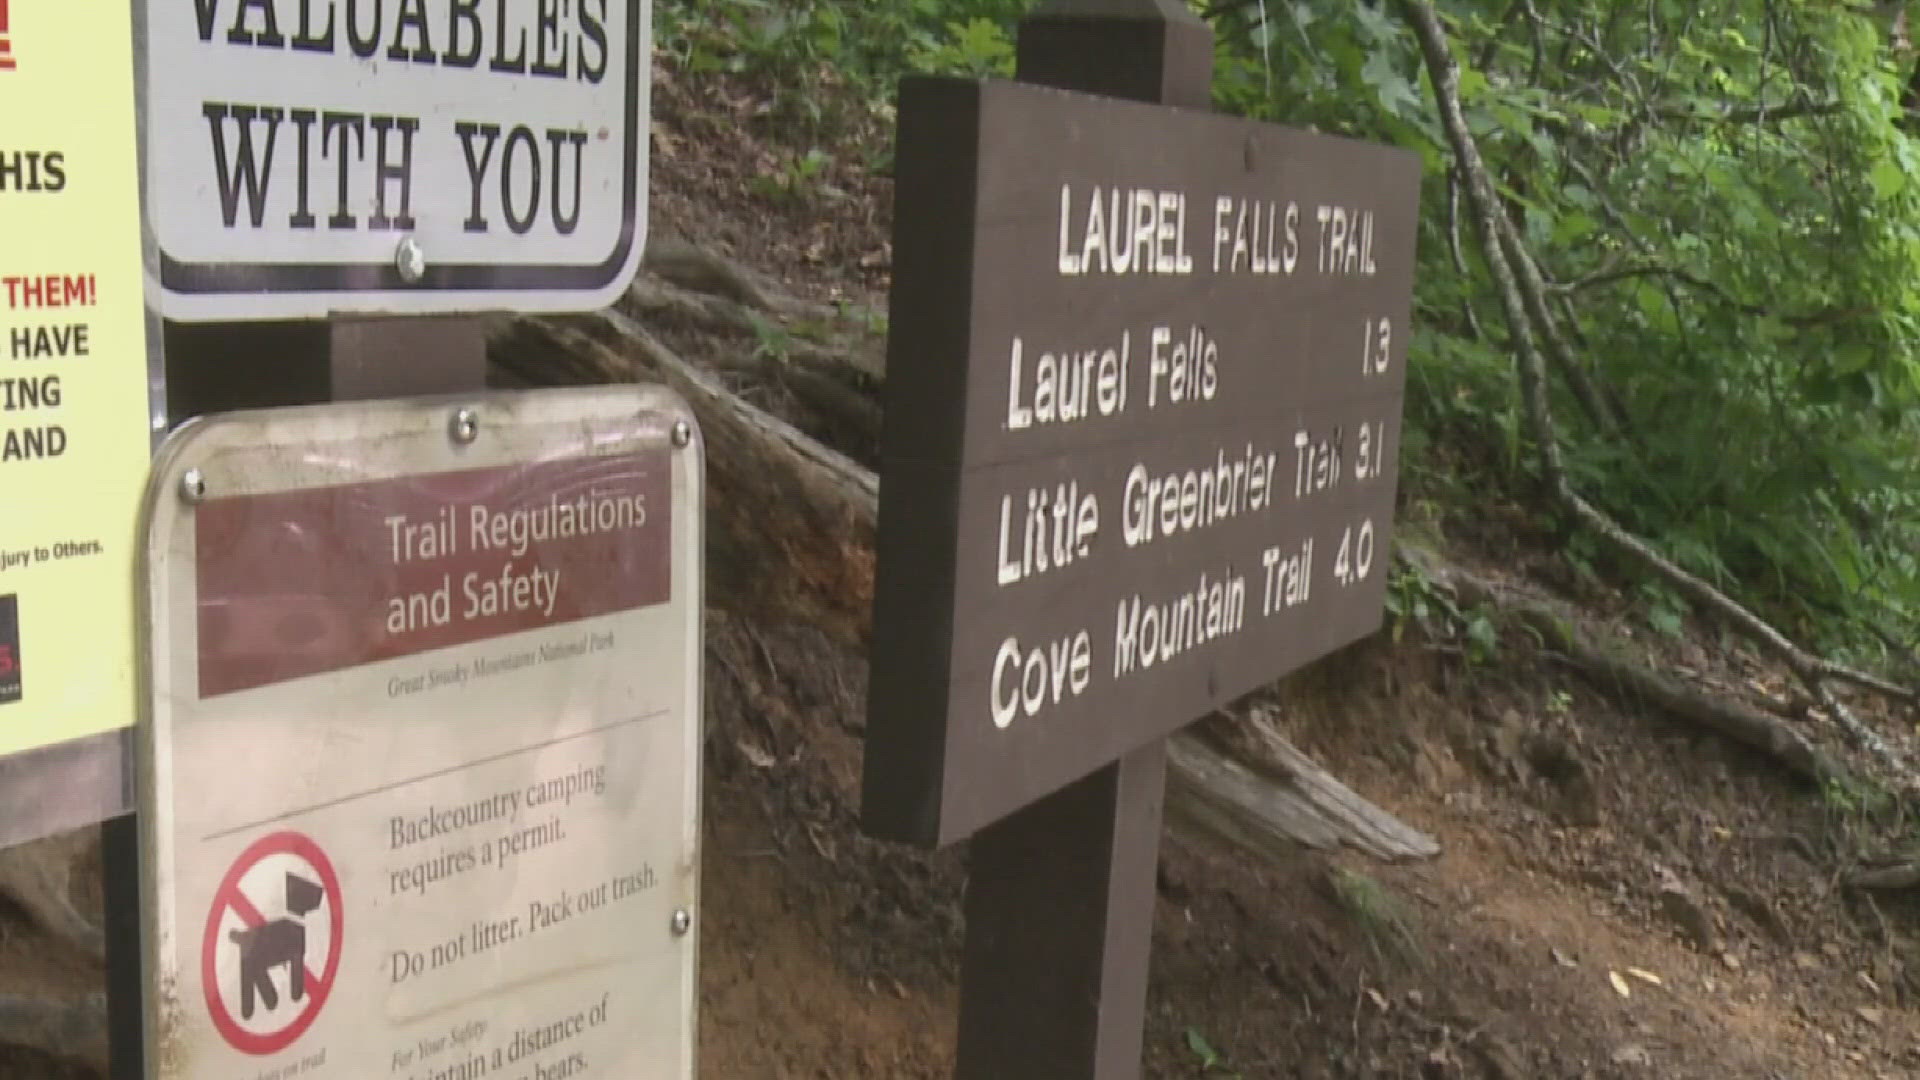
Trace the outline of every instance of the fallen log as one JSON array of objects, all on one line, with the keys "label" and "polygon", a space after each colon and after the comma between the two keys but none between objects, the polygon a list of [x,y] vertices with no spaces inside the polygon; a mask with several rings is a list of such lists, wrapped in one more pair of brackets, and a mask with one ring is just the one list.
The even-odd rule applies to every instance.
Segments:
[{"label": "fallen log", "polygon": [[640,323],[615,310],[592,315],[511,319],[497,326],[492,351],[495,362],[538,377],[556,353],[597,381],[659,380],[683,396],[698,416],[708,457],[708,601],[751,618],[775,615],[822,627],[838,640],[864,648],[873,583],[872,553],[878,486],[875,474],[734,394],[712,374],[677,356]]},{"label": "fallen log", "polygon": [[1920,885],[1920,862],[1906,862],[1895,865],[1871,868],[1854,872],[1846,877],[1845,884],[1853,888],[1882,891],[1894,891],[1914,888]]},{"label": "fallen log", "polygon": [[1357,794],[1290,744],[1256,708],[1243,717],[1217,716],[1169,740],[1168,814],[1178,822],[1219,835],[1254,854],[1271,859],[1285,856],[1291,843],[1326,851],[1344,846],[1385,862],[1436,856],[1441,848],[1433,838],[1408,826]]}]

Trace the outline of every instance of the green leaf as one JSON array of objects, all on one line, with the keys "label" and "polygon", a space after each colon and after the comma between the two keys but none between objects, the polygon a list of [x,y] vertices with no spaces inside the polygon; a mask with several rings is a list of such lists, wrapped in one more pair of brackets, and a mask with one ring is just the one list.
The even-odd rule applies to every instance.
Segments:
[{"label": "green leaf", "polygon": [[1592,217],[1583,213],[1571,212],[1561,216],[1553,227],[1553,243],[1557,246],[1569,246],[1593,234],[1598,228],[1598,222]]},{"label": "green leaf", "polygon": [[1884,199],[1891,198],[1906,186],[1908,178],[1906,172],[1895,159],[1882,159],[1873,166],[1869,174],[1869,179],[1877,198]]},{"label": "green leaf", "polygon": [[1200,1060],[1202,1069],[1211,1069],[1222,1061],[1221,1056],[1198,1030],[1189,1026],[1185,1031],[1185,1039],[1188,1047]]},{"label": "green leaf", "polygon": [[1400,73],[1389,50],[1383,47],[1374,51],[1368,58],[1361,71],[1361,79],[1373,89],[1385,111],[1395,115],[1411,115],[1417,112],[1422,104],[1420,96],[1406,77]]}]

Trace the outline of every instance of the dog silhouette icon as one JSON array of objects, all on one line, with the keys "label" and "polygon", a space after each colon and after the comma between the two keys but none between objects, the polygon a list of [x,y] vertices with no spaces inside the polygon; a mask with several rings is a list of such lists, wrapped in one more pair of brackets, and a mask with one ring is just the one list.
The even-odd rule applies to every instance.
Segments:
[{"label": "dog silhouette icon", "polygon": [[278,1008],[279,996],[272,978],[273,968],[287,966],[290,1001],[299,1003],[306,995],[306,928],[300,920],[317,909],[325,898],[321,885],[289,872],[285,876],[287,917],[271,920],[243,930],[229,931],[229,939],[239,946],[241,1018],[251,1020],[256,1010],[256,996],[270,1012]]}]

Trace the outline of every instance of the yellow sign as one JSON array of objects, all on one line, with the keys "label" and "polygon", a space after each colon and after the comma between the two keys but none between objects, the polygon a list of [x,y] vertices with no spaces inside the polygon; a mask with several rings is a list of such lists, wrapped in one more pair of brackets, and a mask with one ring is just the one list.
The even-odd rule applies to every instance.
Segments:
[{"label": "yellow sign", "polygon": [[133,583],[137,516],[148,463],[148,393],[134,109],[131,9],[123,0],[0,0],[0,756],[130,725],[135,712]]}]

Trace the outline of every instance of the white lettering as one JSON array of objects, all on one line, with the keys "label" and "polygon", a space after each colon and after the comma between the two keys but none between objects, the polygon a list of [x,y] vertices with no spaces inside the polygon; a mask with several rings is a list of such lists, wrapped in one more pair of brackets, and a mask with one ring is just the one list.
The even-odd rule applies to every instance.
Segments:
[{"label": "white lettering", "polygon": [[[1091,681],[1091,635],[1083,630],[1031,649],[1024,648],[1017,638],[1005,638],[996,652],[990,688],[990,712],[996,727],[1005,731],[1016,719],[1034,717],[1044,710],[1085,693]],[[1013,670],[1018,672],[1017,681],[1010,684],[1008,676]]]},{"label": "white lettering", "polygon": [[1008,413],[1007,426],[1009,430],[1024,430],[1032,424],[1032,410],[1021,402],[1021,386],[1023,343],[1019,337],[1015,337],[1012,344],[1009,365]]},{"label": "white lettering", "polygon": [[1058,270],[1062,276],[1075,276],[1083,273],[1083,265],[1079,257],[1069,249],[1070,237],[1070,222],[1072,198],[1070,186],[1062,183],[1060,201]]}]

